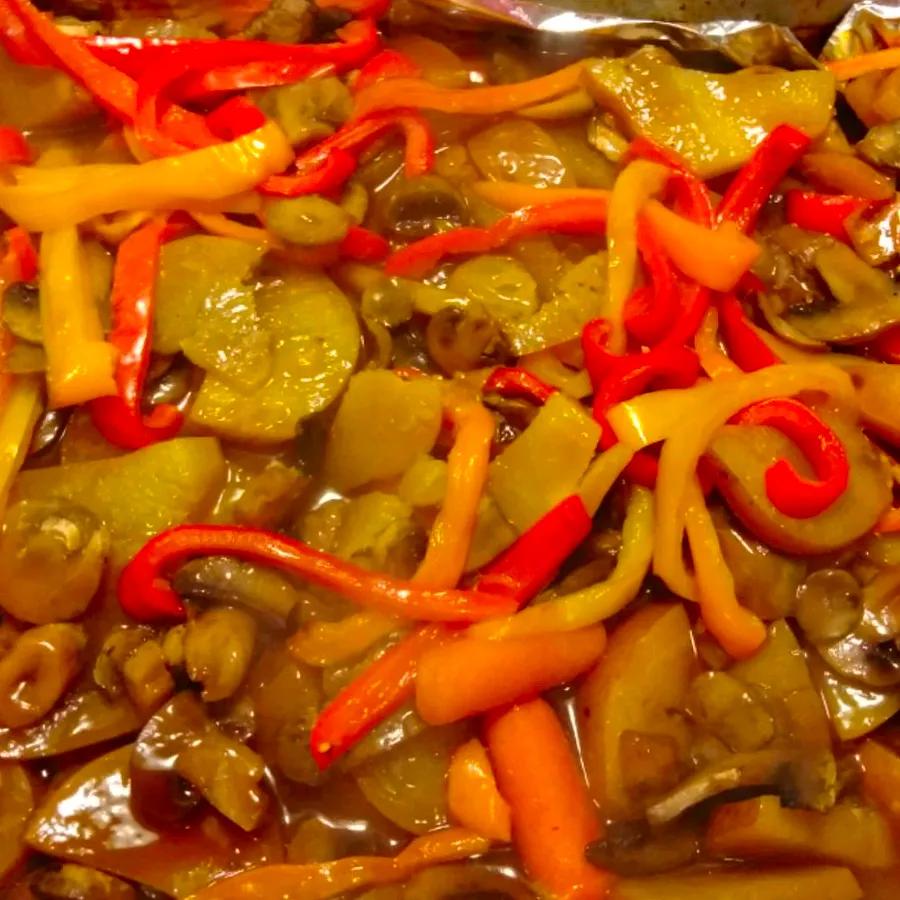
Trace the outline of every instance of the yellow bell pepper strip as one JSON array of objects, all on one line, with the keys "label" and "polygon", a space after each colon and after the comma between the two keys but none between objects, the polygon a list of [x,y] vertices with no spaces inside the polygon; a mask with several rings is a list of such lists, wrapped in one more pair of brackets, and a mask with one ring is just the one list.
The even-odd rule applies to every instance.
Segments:
[{"label": "yellow bell pepper strip", "polygon": [[261,128],[230,142],[140,164],[98,164],[47,169],[11,168],[16,184],[0,186],[0,210],[29,231],[38,231],[65,228],[102,214],[128,210],[168,210],[189,207],[198,201],[222,200],[250,189],[270,175],[283,170],[293,160],[293,153],[283,133],[275,123],[270,122]]},{"label": "yellow bell pepper strip", "polygon": [[900,47],[891,47],[885,49],[857,55],[846,59],[826,61],[825,65],[838,81],[846,81],[873,72],[891,70],[900,67]]},{"label": "yellow bell pepper strip", "polygon": [[[621,405],[630,408],[625,419],[611,414],[611,421],[621,441],[635,440],[637,434],[665,440],[660,457],[657,485],[657,525],[652,569],[675,593],[688,598],[693,597],[693,580],[686,568],[682,550],[688,487],[695,473],[699,460],[716,431],[740,410],[762,400],[780,397],[789,397],[806,390],[827,393],[852,410],[857,406],[852,382],[847,374],[828,364],[806,364],[802,365],[777,365],[742,375],[726,376],[692,391],[679,410],[669,410],[666,426],[668,433],[663,433],[651,423],[642,423],[641,396]],[[669,405],[678,407],[678,399],[672,395]],[[652,403],[651,408],[658,409],[658,403]]]},{"label": "yellow bell pepper strip", "polygon": [[609,203],[607,230],[609,309],[607,316],[611,326],[607,342],[610,352],[621,354],[626,351],[626,334],[624,324],[625,304],[635,285],[638,259],[637,230],[638,215],[646,202],[660,194],[668,181],[670,170],[660,164],[637,158],[628,164],[615,181]]},{"label": "yellow bell pepper strip", "polygon": [[568,200],[599,200],[608,202],[611,195],[609,190],[594,188],[559,188],[539,187],[515,182],[499,181],[476,181],[471,186],[472,191],[479,197],[499,209],[510,212],[527,206],[538,205],[549,202]]},{"label": "yellow bell pepper strip", "polygon": [[650,200],[642,210],[649,225],[676,267],[687,276],[700,284],[717,291],[730,291],[759,256],[761,249],[757,243],[745,235],[734,222],[723,222],[717,228],[709,229],[676,214],[657,201]]},{"label": "yellow bell pepper strip", "polygon": [[719,345],[718,330],[718,311],[714,308],[709,308],[702,323],[695,336],[694,347],[703,369],[710,378],[715,379],[725,375],[732,375],[739,374],[741,370],[723,351]]},{"label": "yellow bell pepper strip", "polygon": [[606,635],[601,625],[563,633],[530,635],[491,640],[468,636],[425,650],[419,659],[416,678],[416,708],[423,720],[430,725],[447,724],[537,695],[551,688],[567,683],[593,666],[605,647]]},{"label": "yellow bell pepper strip", "polygon": [[585,857],[585,846],[600,837],[601,826],[568,737],[554,711],[544,700],[538,699],[515,706],[487,723],[486,742],[501,793],[510,805],[514,841],[527,873],[548,896],[562,900],[602,900],[607,894],[611,878],[608,873],[589,864]]},{"label": "yellow bell pepper strip", "polygon": [[578,494],[581,498],[588,513],[594,516],[611,488],[634,456],[634,450],[619,442],[606,450],[595,459],[582,477],[578,487]]},{"label": "yellow bell pepper strip", "polygon": [[369,886],[393,884],[404,881],[421,869],[431,866],[465,859],[485,852],[490,846],[489,839],[462,828],[449,828],[417,837],[395,857],[355,856],[322,863],[265,865],[220,880],[194,894],[191,900],[293,900],[324,900]]},{"label": "yellow bell pepper strip", "polygon": [[481,403],[466,399],[461,402],[451,402],[449,406],[450,415],[456,424],[457,434],[448,458],[446,493],[440,510],[431,530],[425,557],[411,580],[413,584],[433,588],[453,588],[459,580],[465,567],[480,501],[487,478],[491,446],[495,431],[494,419]]},{"label": "yellow bell pepper strip", "polygon": [[481,623],[471,628],[468,633],[473,637],[498,640],[585,628],[612,616],[626,606],[637,594],[649,569],[653,553],[654,515],[653,491],[637,486],[631,489],[623,530],[622,545],[614,570],[606,580],[566,595],[531,606],[514,615]]},{"label": "yellow bell pepper strip", "polygon": [[688,486],[685,525],[695,572],[695,598],[699,604],[703,621],[709,631],[729,654],[736,659],[743,659],[754,654],[766,639],[766,627],[755,614],[740,605],[736,596],[733,577],[724,558],[714,524],[706,505],[698,480],[695,475]]},{"label": "yellow bell pepper strip", "polygon": [[26,456],[34,427],[42,410],[40,379],[36,376],[18,376],[12,379],[7,391],[0,404],[0,515],[3,512],[11,485]]},{"label": "yellow bell pepper strip", "polygon": [[397,78],[380,81],[360,91],[355,98],[354,119],[375,111],[400,108],[426,109],[455,114],[492,115],[510,112],[558,97],[580,86],[584,68],[583,63],[575,63],[548,75],[518,83],[492,86],[454,89],[438,87],[422,79]]},{"label": "yellow bell pepper strip", "polygon": [[113,374],[117,356],[115,349],[104,340],[102,325],[90,285],[77,229],[70,227],[47,231],[42,235],[40,250],[40,302],[41,323],[47,360],[46,376],[50,408],[56,408],[79,404],[97,397],[116,394],[116,385]]},{"label": "yellow bell pepper strip", "polygon": [[476,737],[459,746],[452,758],[447,775],[447,801],[451,817],[462,826],[493,841],[507,843],[511,840],[511,816],[509,806],[500,794],[486,749]]},{"label": "yellow bell pepper strip", "polygon": [[348,616],[336,622],[314,622],[307,627],[299,629],[288,641],[287,646],[290,653],[297,659],[305,664],[320,667],[335,665],[363,654],[373,643],[386,637],[400,628],[402,620],[397,617],[373,611],[362,611]]},{"label": "yellow bell pepper strip", "polygon": [[878,806],[895,825],[900,825],[900,756],[875,740],[867,739],[859,750],[858,756],[862,771],[862,792],[866,798]]}]

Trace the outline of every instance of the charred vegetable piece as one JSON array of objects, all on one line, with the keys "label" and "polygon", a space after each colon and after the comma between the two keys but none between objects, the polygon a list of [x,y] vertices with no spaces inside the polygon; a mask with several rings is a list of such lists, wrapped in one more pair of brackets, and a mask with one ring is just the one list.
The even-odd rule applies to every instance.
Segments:
[{"label": "charred vegetable piece", "polygon": [[871,529],[890,503],[890,485],[883,457],[851,420],[817,408],[817,413],[835,433],[845,448],[850,466],[850,478],[847,490],[829,509],[817,516],[806,519],[794,519],[777,511],[766,496],[764,473],[774,458],[785,457],[801,471],[806,464],[799,456],[797,449],[787,438],[767,427],[750,428],[727,426],[720,430],[710,446],[710,457],[723,475],[719,485],[732,510],[751,532],[776,549],[792,553],[825,553],[845,546]]},{"label": "charred vegetable piece", "polygon": [[748,69],[725,75],[712,74],[668,64],[649,55],[639,53],[627,58],[594,60],[589,67],[589,88],[599,103],[611,109],[633,135],[642,135],[681,154],[695,172],[705,179],[735,169],[747,161],[764,133],[783,123],[793,125],[814,138],[824,132],[832,114],[835,86],[830,73],[807,71],[795,72]]},{"label": "charred vegetable piece", "polygon": [[660,604],[650,606],[636,613],[611,633],[605,653],[579,690],[577,704],[579,729],[590,788],[602,815],[615,820],[633,817],[641,811],[640,798],[630,795],[624,777],[626,762],[621,738],[628,731],[670,739],[683,748],[687,738],[687,723],[675,711],[683,708],[696,660],[688,619],[681,606]]}]

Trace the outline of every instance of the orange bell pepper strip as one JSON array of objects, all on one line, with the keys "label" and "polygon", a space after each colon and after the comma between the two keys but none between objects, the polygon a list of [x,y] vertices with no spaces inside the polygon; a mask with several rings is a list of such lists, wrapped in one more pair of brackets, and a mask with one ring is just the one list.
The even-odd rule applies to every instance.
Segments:
[{"label": "orange bell pepper strip", "polygon": [[457,426],[457,435],[448,458],[446,495],[431,530],[425,557],[411,580],[415,584],[435,588],[453,588],[463,574],[477,515],[479,504],[487,478],[491,446],[495,431],[494,418],[480,402],[469,400],[450,404],[450,414]]},{"label": "orange bell pepper strip", "polygon": [[734,579],[723,556],[717,533],[698,482],[695,476],[688,492],[688,504],[685,515],[685,527],[694,563],[696,587],[695,593],[704,623],[709,631],[729,654],[736,659],[743,659],[755,653],[766,639],[766,627],[755,614],[740,605],[735,593]]},{"label": "orange bell pepper strip", "polygon": [[503,85],[454,89],[438,87],[422,79],[398,78],[378,82],[360,91],[355,98],[354,119],[375,111],[400,108],[427,109],[453,114],[494,115],[513,111],[557,97],[579,86],[584,68],[581,63],[575,63],[553,73],[523,82]]},{"label": "orange bell pepper strip", "polygon": [[384,613],[363,611],[348,616],[336,622],[314,622],[308,627],[299,629],[287,642],[288,650],[298,660],[308,665],[322,667],[337,664],[362,654],[376,641],[386,637],[400,628],[401,619]]},{"label": "orange bell pepper strip", "polygon": [[471,186],[474,193],[480,198],[502,210],[510,212],[528,206],[538,205],[550,202],[576,200],[596,200],[608,202],[611,195],[609,190],[594,188],[546,188],[506,181],[476,181]]},{"label": "orange bell pepper strip", "polygon": [[647,160],[638,159],[629,163],[616,180],[610,197],[607,230],[609,305],[607,316],[610,326],[608,345],[611,353],[624,354],[626,347],[626,336],[624,323],[625,305],[635,285],[638,262],[637,225],[639,213],[646,202],[661,193],[669,180],[670,170],[663,166]]},{"label": "orange bell pepper strip", "polygon": [[846,59],[825,62],[825,66],[830,70],[837,80],[844,81],[877,71],[883,71],[900,67],[900,47],[889,48],[857,55]]},{"label": "orange bell pepper strip", "polygon": [[402,882],[425,867],[466,859],[484,852],[489,848],[489,840],[463,828],[449,828],[417,837],[394,857],[355,856],[322,863],[265,865],[218,881],[193,895],[192,900],[247,900],[252,897],[273,900],[323,900],[364,887]]},{"label": "orange bell pepper strip", "polygon": [[714,229],[710,229],[684,218],[669,210],[657,201],[651,200],[644,206],[644,214],[650,227],[675,266],[687,276],[700,284],[717,291],[730,291],[759,256],[761,249],[755,241],[748,237],[733,222],[724,222]]},{"label": "orange bell pepper strip", "polygon": [[545,701],[537,699],[515,706],[488,722],[485,731],[487,745],[500,791],[510,805],[514,843],[521,857],[527,874],[554,900],[598,900],[606,895],[611,879],[608,873],[591,865],[585,858],[585,846],[600,837],[601,826],[590,799],[571,745],[555,713]]},{"label": "orange bell pepper strip", "polygon": [[536,635],[495,640],[465,637],[453,642],[426,649],[419,659],[416,681],[416,706],[423,719],[430,724],[445,724],[528,697],[569,681],[590,668],[602,653],[607,638],[601,625],[567,633]]},{"label": "orange bell pepper strip", "polygon": [[861,747],[858,756],[862,771],[862,791],[864,796],[879,807],[896,825],[900,825],[900,756],[874,740],[868,738]]},{"label": "orange bell pepper strip", "polygon": [[90,286],[77,228],[70,227],[44,232],[41,239],[40,270],[41,321],[47,360],[46,376],[50,407],[57,408],[83,403],[97,397],[116,394],[117,389],[113,374],[117,356],[115,349],[105,341],[99,314]]},{"label": "orange bell pepper strip", "polygon": [[459,747],[452,757],[447,776],[447,795],[448,807],[452,818],[464,827],[495,841],[507,843],[511,840],[511,819],[509,806],[500,794],[487,752],[483,744],[476,737]]}]

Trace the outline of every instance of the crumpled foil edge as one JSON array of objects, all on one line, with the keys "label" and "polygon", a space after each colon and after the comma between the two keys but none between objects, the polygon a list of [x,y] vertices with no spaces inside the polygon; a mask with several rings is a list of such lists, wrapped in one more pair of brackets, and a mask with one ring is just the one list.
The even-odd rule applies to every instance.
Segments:
[{"label": "crumpled foil edge", "polygon": [[[792,30],[785,26],[750,20],[724,19],[693,23],[626,17],[588,10],[568,8],[538,0],[439,0],[417,0],[417,4],[442,14],[449,24],[483,26],[487,23],[559,37],[575,36],[594,45],[603,43],[634,45],[653,43],[681,53],[714,53],[738,66],[769,65],[791,68],[812,68],[820,64]],[[880,46],[880,35],[892,31],[900,37],[900,6],[896,0],[858,0],[842,18],[824,45],[822,59],[836,59]]]}]

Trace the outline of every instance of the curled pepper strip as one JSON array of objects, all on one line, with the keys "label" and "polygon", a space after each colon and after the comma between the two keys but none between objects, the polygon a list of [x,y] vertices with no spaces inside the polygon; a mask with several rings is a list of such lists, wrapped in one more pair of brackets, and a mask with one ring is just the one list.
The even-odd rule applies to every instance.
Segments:
[{"label": "curled pepper strip", "polygon": [[151,335],[156,284],[161,246],[169,226],[165,218],[151,220],[126,238],[119,246],[115,265],[111,297],[113,322],[108,340],[119,353],[114,373],[118,395],[96,398],[89,403],[89,411],[94,425],[107,441],[125,449],[138,449],[155,442],[173,437],[181,429],[183,414],[174,406],[167,404],[156,406],[148,416],[141,409],[144,384],[149,366]]},{"label": "curled pepper strip", "polygon": [[859,197],[844,195],[832,195],[794,189],[786,193],[786,205],[787,222],[807,230],[827,234],[848,243],[850,239],[845,222],[851,215],[869,209],[874,205],[873,201]]},{"label": "curled pepper strip", "polygon": [[403,131],[406,140],[404,162],[404,171],[408,178],[428,173],[433,165],[434,139],[429,125],[419,113],[404,108],[358,119],[346,124],[331,136],[298,155],[295,161],[296,173],[269,178],[259,186],[261,193],[282,196],[296,196],[312,193],[329,193],[340,187],[352,174],[356,167],[359,154],[374,141],[387,132],[398,128]]},{"label": "curled pepper strip", "polygon": [[393,49],[386,49],[371,57],[362,67],[353,85],[354,92],[358,92],[380,81],[391,78],[420,78],[422,74],[421,68],[407,55]]},{"label": "curled pepper strip", "polygon": [[490,373],[481,390],[484,395],[495,393],[505,398],[525,399],[542,406],[558,389],[546,383],[527,370],[517,367],[497,367]]},{"label": "curled pepper strip", "polygon": [[37,276],[39,264],[38,253],[28,233],[23,228],[15,226],[3,232],[3,238],[6,248],[4,253],[0,260],[0,284],[4,285],[18,281],[31,281]]},{"label": "curled pepper strip", "polygon": [[775,188],[810,145],[811,139],[799,129],[784,124],[776,127],[760,144],[749,161],[733,179],[721,201],[716,212],[717,222],[733,222],[746,232],[752,231],[760,212]]},{"label": "curled pepper strip", "polygon": [[642,216],[638,221],[637,230],[638,249],[650,283],[636,289],[626,303],[624,314],[626,331],[642,343],[651,346],[664,338],[679,314],[678,296],[675,273],[666,253]]},{"label": "curled pepper strip", "polygon": [[488,228],[464,227],[430,236],[410,244],[392,254],[385,263],[386,274],[412,278],[425,276],[447,256],[490,252],[529,235],[546,232],[577,234],[601,234],[605,227],[607,215],[607,196],[605,192],[596,192],[591,198],[572,197],[543,205],[529,206],[507,215]]},{"label": "curled pepper strip", "polygon": [[783,458],[777,460],[765,471],[765,482],[767,497],[777,509],[785,515],[797,518],[809,518],[819,515],[836,502],[846,490],[849,480],[849,463],[844,446],[830,428],[808,407],[794,399],[770,399],[748,406],[730,420],[735,424],[773,427],[784,434],[799,447],[808,460],[816,478],[802,476],[789,461]]},{"label": "curled pepper strip", "polygon": [[357,567],[332,555],[318,551],[302,542],[264,530],[229,526],[185,526],[173,527],[151,538],[123,569],[118,584],[119,601],[126,613],[141,622],[185,618],[184,606],[166,578],[167,574],[192,558],[209,555],[220,555],[271,566],[331,590],[362,606],[428,621],[469,622],[508,612],[512,603],[506,598],[472,590],[431,590]]}]

